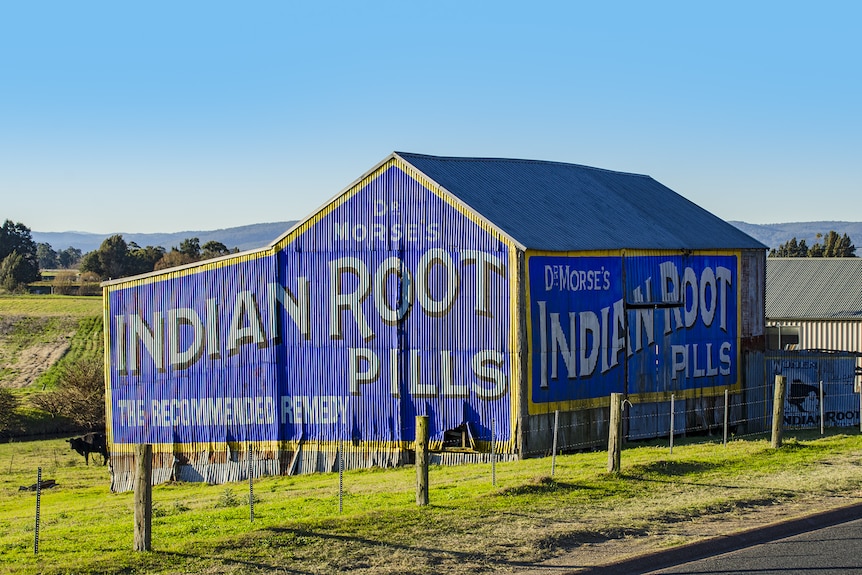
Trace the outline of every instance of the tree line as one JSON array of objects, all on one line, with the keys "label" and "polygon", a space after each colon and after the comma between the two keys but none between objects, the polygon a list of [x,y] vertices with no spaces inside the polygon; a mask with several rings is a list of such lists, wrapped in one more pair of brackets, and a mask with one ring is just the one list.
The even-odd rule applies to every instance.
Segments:
[{"label": "tree line", "polygon": [[93,273],[103,280],[115,279],[142,274],[214,258],[238,252],[238,248],[228,249],[222,242],[210,241],[201,245],[198,237],[184,239],[178,247],[172,247],[170,251],[160,246],[147,246],[142,248],[134,242],[126,242],[121,235],[113,235],[102,242],[99,249],[85,254],[78,265],[81,273]]},{"label": "tree line", "polygon": [[141,247],[134,242],[126,242],[121,234],[113,235],[103,241],[98,249],[84,254],[79,249],[71,247],[58,252],[46,243],[37,243],[33,240],[31,230],[25,224],[7,219],[0,229],[0,289],[11,292],[24,290],[27,284],[41,280],[40,269],[71,269],[76,267],[83,277],[101,281],[142,274],[239,252],[235,246],[232,250],[219,241],[209,241],[201,245],[198,237],[188,238],[169,250],[159,246]]},{"label": "tree line", "polygon": [[813,245],[809,247],[804,239],[798,241],[795,237],[769,252],[769,257],[856,257],[856,249],[846,233],[840,236],[833,230],[824,235],[819,233],[815,236],[818,241]]}]

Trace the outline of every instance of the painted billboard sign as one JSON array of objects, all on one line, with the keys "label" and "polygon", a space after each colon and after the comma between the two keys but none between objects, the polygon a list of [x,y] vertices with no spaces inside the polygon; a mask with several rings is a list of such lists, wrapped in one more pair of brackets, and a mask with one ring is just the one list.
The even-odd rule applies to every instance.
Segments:
[{"label": "painted billboard sign", "polygon": [[560,406],[590,406],[616,392],[638,395],[672,391],[687,393],[737,383],[737,314],[737,257],[733,255],[674,255],[606,256],[531,255],[528,259],[529,291],[529,335],[531,346],[530,410],[534,413]]},{"label": "painted billboard sign", "polygon": [[441,439],[443,432],[467,422],[478,439],[490,439],[490,420],[495,420],[498,439],[511,438],[509,248],[500,238],[390,162],[270,249],[181,271],[108,287],[111,422],[114,443],[194,444],[341,439],[384,443],[414,440],[415,415],[430,415],[432,439]]},{"label": "painted billboard sign", "polygon": [[855,377],[855,357],[837,354],[831,358],[821,354],[800,353],[792,356],[769,358],[768,365],[769,373],[786,376],[786,392],[784,410],[784,425],[794,427],[819,427],[822,421],[824,426],[831,427],[858,426],[860,422],[859,395],[854,389]]}]

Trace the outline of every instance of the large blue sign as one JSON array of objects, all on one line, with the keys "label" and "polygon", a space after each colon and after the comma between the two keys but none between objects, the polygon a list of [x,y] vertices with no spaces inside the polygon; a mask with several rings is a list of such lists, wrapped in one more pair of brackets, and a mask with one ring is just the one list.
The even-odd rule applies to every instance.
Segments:
[{"label": "large blue sign", "polygon": [[737,257],[728,255],[603,256],[579,256],[533,255],[528,258],[529,290],[529,328],[531,348],[530,408],[534,413],[556,403],[585,402],[607,397],[613,392],[640,394],[694,390],[735,384],[737,375]]},{"label": "large blue sign", "polygon": [[386,443],[414,440],[415,415],[430,415],[432,439],[441,439],[445,430],[467,423],[478,440],[489,439],[492,419],[500,440],[511,438],[511,373],[508,246],[451,204],[396,167],[386,167],[268,250],[109,287],[111,418],[114,443],[203,444],[252,441],[347,440]]}]

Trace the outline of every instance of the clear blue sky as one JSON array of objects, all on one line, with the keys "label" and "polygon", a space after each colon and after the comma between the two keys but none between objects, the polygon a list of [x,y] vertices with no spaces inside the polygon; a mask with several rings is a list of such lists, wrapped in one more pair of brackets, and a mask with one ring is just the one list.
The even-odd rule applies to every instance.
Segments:
[{"label": "clear blue sky", "polygon": [[213,229],[305,217],[393,151],[462,156],[515,157],[569,162],[649,175],[724,219],[761,223],[824,220],[862,221],[862,2],[814,2],[489,2],[4,2],[0,8],[0,218],[23,223],[35,231],[166,232]]}]

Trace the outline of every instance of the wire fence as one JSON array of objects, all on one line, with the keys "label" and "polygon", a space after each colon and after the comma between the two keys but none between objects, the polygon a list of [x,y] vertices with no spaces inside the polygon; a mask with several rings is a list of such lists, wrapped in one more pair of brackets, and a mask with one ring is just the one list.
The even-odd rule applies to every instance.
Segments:
[{"label": "wire fence", "polygon": [[[696,398],[677,398],[671,393],[667,401],[637,403],[627,399],[623,401],[623,436],[626,443],[678,437],[698,438],[712,442],[759,436],[770,431],[772,426],[775,386],[773,382],[733,393],[728,390],[722,395]],[[816,385],[789,384],[784,401],[782,428],[786,430],[852,428],[862,429],[860,422],[862,395],[844,382],[823,381]],[[524,457],[541,457],[556,453],[564,453],[606,448],[608,419],[605,408],[579,412],[553,412],[530,418],[535,427],[525,432],[525,444],[534,447],[523,450]]]},{"label": "wire fence", "polygon": [[[665,440],[672,453],[674,438],[685,437],[690,441],[702,438],[704,442],[719,443],[762,436],[771,430],[773,421],[775,382],[732,393],[729,389],[719,395],[677,399],[673,393],[667,401],[643,402],[623,401],[622,422],[624,440],[630,446],[639,442]],[[489,441],[477,441],[471,445],[476,449],[444,450],[436,452],[436,463],[484,463],[492,485],[496,485],[499,474],[498,461],[517,461],[524,458],[548,458],[548,467],[552,478],[556,472],[556,459],[559,454],[608,449],[609,418],[607,406],[592,409],[572,412],[555,411],[529,417],[530,428],[521,430],[524,445],[537,446],[518,453],[507,449],[512,443],[502,442],[492,433]],[[785,430],[820,430],[822,434],[837,428],[861,429],[862,395],[845,382],[822,381],[818,385],[790,383],[782,400],[784,411],[781,427]],[[266,473],[273,454],[254,449],[249,445],[244,452],[235,453],[238,468],[244,468],[249,497],[232,501],[231,505],[247,505],[249,521],[255,522],[255,482]],[[31,514],[3,518],[7,528],[28,526],[33,552],[38,553],[40,548],[41,492],[54,486],[43,483],[43,468],[32,469],[34,484],[20,488],[35,493]],[[344,473],[352,446],[340,440],[333,448],[331,471],[338,472],[338,514],[343,512],[343,493],[346,487]],[[79,461],[71,464],[68,453],[52,446],[42,454],[49,473],[60,467],[81,465]],[[3,471],[21,476],[20,464],[31,459],[22,456],[17,464],[14,451],[8,461],[0,462]],[[488,429],[495,430],[494,422],[488,422]],[[443,456],[448,453],[451,457],[447,461]]]},{"label": "wire fence", "polygon": [[[550,411],[521,418],[517,427],[499,437],[499,423],[492,420],[449,430],[441,442],[439,429],[430,462],[440,464],[476,463],[485,464],[491,485],[496,485],[500,473],[497,462],[547,457],[551,477],[556,473],[556,457],[561,454],[609,449],[610,409],[607,405],[572,411]],[[776,407],[776,381],[766,381],[762,384],[695,397],[678,397],[672,393],[657,401],[638,401],[636,397],[622,401],[621,429],[624,442],[629,447],[641,442],[666,442],[672,454],[674,438],[685,437],[688,443],[701,439],[705,442],[718,443],[760,437],[771,431]],[[862,430],[862,393],[854,387],[854,378],[842,377],[814,382],[791,376],[780,402],[783,409],[781,430],[819,430],[823,433],[839,428]],[[31,515],[4,518],[6,527],[28,525],[33,553],[40,549],[41,493],[53,487],[42,477],[61,468],[81,465],[70,452],[53,446],[39,454],[40,467],[24,470],[20,465],[34,460],[23,453],[16,459],[15,451],[10,449],[8,461],[0,461],[0,470],[18,478],[31,476],[35,483],[19,487],[35,494]],[[308,455],[313,464],[326,471],[338,472],[338,513],[343,512],[344,471],[351,468],[413,464],[412,450],[403,446],[371,452],[345,439],[334,443],[317,445]],[[235,489],[237,481],[247,481],[248,497],[231,504],[247,503],[249,522],[255,521],[255,480],[272,473],[274,460],[287,461],[285,454],[255,448],[254,444],[244,444],[227,454],[224,461],[211,464],[230,467]],[[415,424],[400,430],[404,438],[415,432]],[[21,442],[22,450],[39,450],[34,443]],[[292,461],[288,473],[295,469]]]}]

